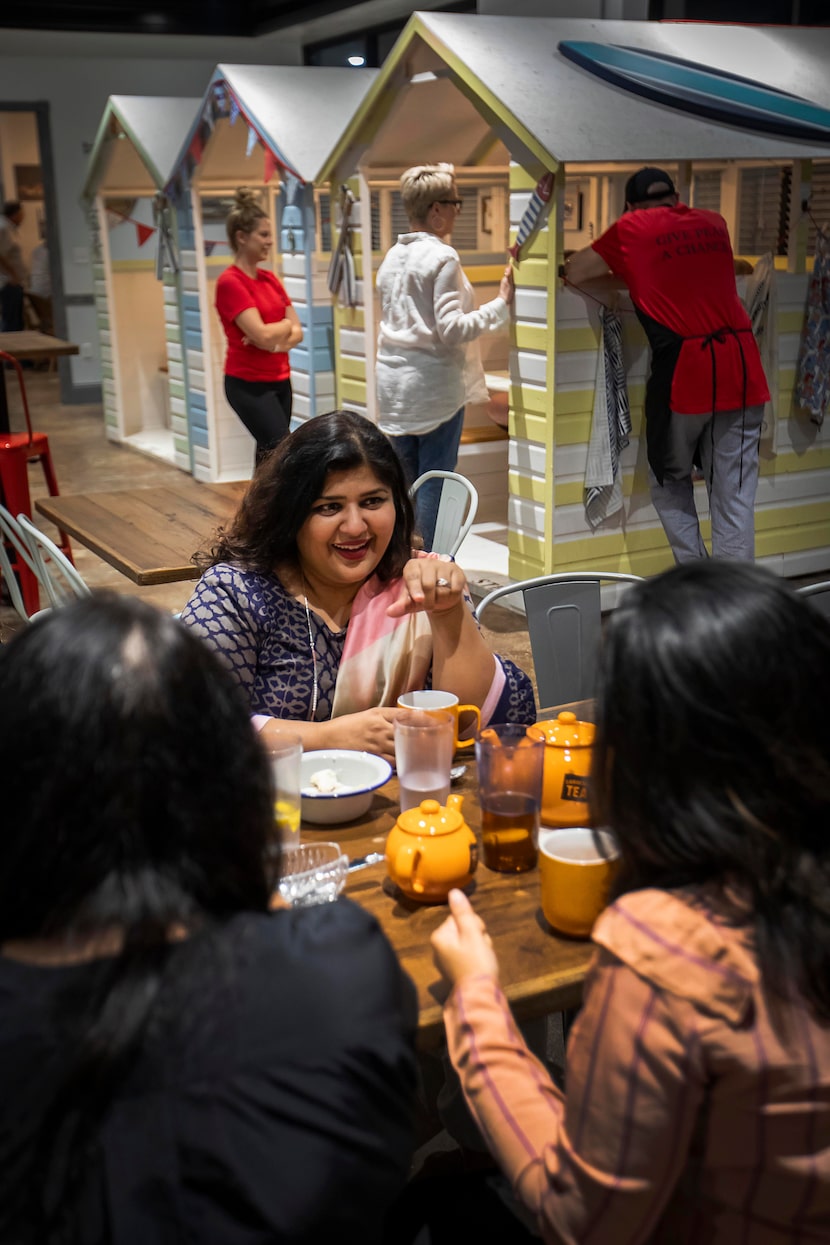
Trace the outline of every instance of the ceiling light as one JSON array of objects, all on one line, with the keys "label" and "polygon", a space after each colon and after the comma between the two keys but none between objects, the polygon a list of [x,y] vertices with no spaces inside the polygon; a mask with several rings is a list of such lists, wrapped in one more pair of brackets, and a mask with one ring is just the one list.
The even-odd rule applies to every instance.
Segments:
[{"label": "ceiling light", "polygon": [[366,56],[357,54],[348,56],[348,64],[353,67],[363,67],[366,63]]}]

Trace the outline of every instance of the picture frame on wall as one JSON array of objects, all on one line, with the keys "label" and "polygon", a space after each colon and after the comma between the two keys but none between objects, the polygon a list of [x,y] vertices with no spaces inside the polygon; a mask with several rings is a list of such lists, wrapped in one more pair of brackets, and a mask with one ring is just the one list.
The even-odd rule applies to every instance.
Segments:
[{"label": "picture frame on wall", "polygon": [[45,197],[44,192],[43,175],[41,165],[14,165],[14,171],[17,199],[22,202],[42,201]]},{"label": "picture frame on wall", "polygon": [[579,183],[566,180],[564,195],[563,218],[563,232],[568,233],[580,233],[584,227],[584,192]]}]

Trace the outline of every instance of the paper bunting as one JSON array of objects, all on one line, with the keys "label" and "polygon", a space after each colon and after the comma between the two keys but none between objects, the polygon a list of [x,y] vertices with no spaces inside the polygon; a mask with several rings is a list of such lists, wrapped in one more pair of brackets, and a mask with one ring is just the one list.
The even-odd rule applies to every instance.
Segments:
[{"label": "paper bunting", "polygon": [[278,164],[276,157],[269,147],[265,147],[264,152],[264,182],[266,185],[270,182],[277,170]]},{"label": "paper bunting", "polygon": [[250,158],[251,155],[255,146],[259,140],[259,136],[253,128],[249,126],[248,133],[246,151],[246,158]]},{"label": "paper bunting", "polygon": [[156,232],[155,228],[142,224],[139,222],[134,222],[137,234],[138,246],[142,247],[152,235]]},{"label": "paper bunting", "polygon": [[234,95],[230,95],[229,117],[229,121],[231,126],[233,125],[240,114],[240,110],[239,105]]}]

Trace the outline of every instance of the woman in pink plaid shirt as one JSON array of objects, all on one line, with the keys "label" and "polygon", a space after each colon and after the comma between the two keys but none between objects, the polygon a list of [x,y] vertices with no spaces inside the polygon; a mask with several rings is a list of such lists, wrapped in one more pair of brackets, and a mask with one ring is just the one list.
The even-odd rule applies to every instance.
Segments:
[{"label": "woman in pink plaid shirt", "polygon": [[453,987],[445,1012],[450,1051],[469,1105],[495,1158],[545,1241],[605,1245],[657,1242],[675,1245],[770,1245],[830,1241],[830,629],[824,619],[782,581],[752,565],[712,561],[687,564],[632,589],[610,619],[605,638],[592,797],[596,821],[614,830],[623,856],[615,900],[595,924],[596,953],[567,1052],[567,1095],[560,1092],[524,1044],[498,984],[498,965],[482,923],[462,893],[452,893],[450,916],[433,938],[437,963]]}]

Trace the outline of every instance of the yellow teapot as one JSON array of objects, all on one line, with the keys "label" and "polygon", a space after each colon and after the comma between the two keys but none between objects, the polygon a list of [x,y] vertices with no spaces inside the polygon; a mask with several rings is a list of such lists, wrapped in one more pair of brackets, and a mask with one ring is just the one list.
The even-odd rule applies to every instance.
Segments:
[{"label": "yellow teapot", "polygon": [[462,795],[450,794],[445,808],[433,799],[423,800],[419,806],[401,813],[387,839],[385,857],[389,877],[408,898],[423,903],[445,903],[451,888],[464,888],[471,880],[478,864],[478,850],[476,837],[464,820],[460,811],[463,800]]},{"label": "yellow teapot", "polygon": [[544,740],[546,745],[544,758],[541,820],[544,825],[556,827],[586,826],[590,824],[587,791],[595,732],[594,723],[578,720],[572,711],[561,711],[557,718],[540,722],[527,728],[527,734],[532,738]]}]

